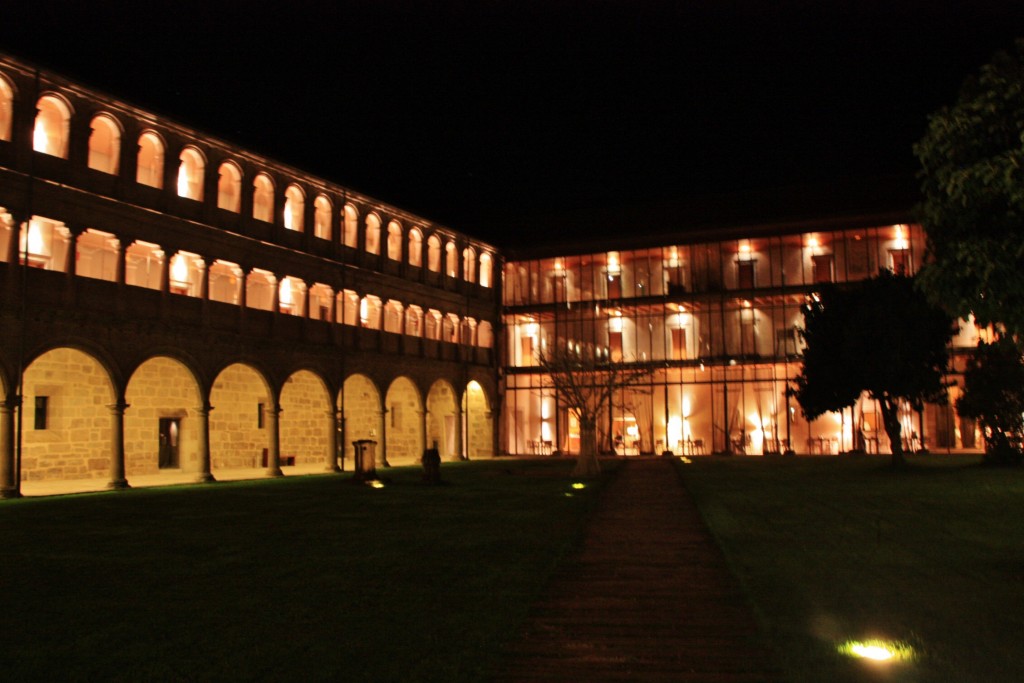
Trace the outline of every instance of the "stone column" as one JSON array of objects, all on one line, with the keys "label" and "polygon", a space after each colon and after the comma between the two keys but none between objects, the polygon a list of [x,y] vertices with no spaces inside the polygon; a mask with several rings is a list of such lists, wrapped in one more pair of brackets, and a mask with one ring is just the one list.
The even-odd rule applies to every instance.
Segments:
[{"label": "stone column", "polygon": [[22,227],[21,219],[11,214],[11,226],[8,243],[7,260],[8,264],[15,265],[19,262],[20,256],[20,239]]},{"label": "stone column", "polygon": [[280,467],[280,450],[279,427],[279,418],[281,409],[276,401],[267,407],[266,412],[268,439],[268,460],[267,464],[266,475],[270,477],[282,477],[283,473]]},{"label": "stone column", "polygon": [[305,288],[304,293],[303,314],[303,318],[307,320],[311,318],[310,311],[311,295],[310,291],[314,283],[305,280],[303,281]]},{"label": "stone column", "polygon": [[381,427],[380,434],[380,439],[379,446],[377,450],[377,464],[384,467],[390,467],[387,457],[387,416],[388,412],[386,405],[379,414]]},{"label": "stone column", "polygon": [[462,418],[463,414],[460,400],[456,398],[455,403],[455,458],[461,460],[467,459],[463,451],[463,422]]},{"label": "stone column", "polygon": [[209,434],[209,414],[213,408],[207,401],[196,409],[199,465],[199,470],[196,481],[202,483],[215,482],[216,480],[212,473]]},{"label": "stone column", "polygon": [[14,441],[15,429],[15,412],[20,404],[19,398],[13,395],[0,402],[0,498],[16,498],[21,496],[20,489],[20,484],[17,480],[15,462],[15,445]]},{"label": "stone column", "polygon": [[338,429],[338,422],[339,416],[338,411],[332,409],[326,412],[329,419],[329,427],[328,442],[326,458],[326,472],[339,472],[337,461]]},{"label": "stone column", "polygon": [[77,227],[68,226],[69,230],[68,251],[66,256],[65,269],[66,282],[65,301],[68,305],[74,306],[76,298],[77,256],[77,242],[84,229]]},{"label": "stone column", "polygon": [[111,412],[111,479],[107,487],[111,489],[125,489],[130,488],[125,476],[124,426],[124,413],[129,406],[121,397],[116,403],[107,405]]}]

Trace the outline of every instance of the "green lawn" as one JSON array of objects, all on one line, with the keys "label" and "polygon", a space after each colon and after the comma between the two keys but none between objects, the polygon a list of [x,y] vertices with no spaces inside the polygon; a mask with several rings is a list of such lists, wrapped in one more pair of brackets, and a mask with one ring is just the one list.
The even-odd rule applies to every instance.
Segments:
[{"label": "green lawn", "polygon": [[4,680],[270,680],[479,681],[498,660],[501,644],[512,637],[556,563],[577,543],[599,487],[574,492],[569,488],[571,461],[502,461],[443,465],[444,486],[422,485],[418,467],[387,470],[390,481],[383,490],[350,483],[347,476],[316,476],[0,502],[0,650]]},{"label": "green lawn", "polygon": [[[914,467],[906,473],[893,473],[881,458],[701,459],[681,467],[686,482],[774,642],[790,679],[795,682],[846,681],[1024,681],[1024,662],[1019,653],[1024,628],[1024,471],[976,467],[979,458],[935,456],[911,459]],[[837,653],[836,647],[845,640],[875,637],[899,640],[913,647],[916,656],[906,663],[870,664]]]}]

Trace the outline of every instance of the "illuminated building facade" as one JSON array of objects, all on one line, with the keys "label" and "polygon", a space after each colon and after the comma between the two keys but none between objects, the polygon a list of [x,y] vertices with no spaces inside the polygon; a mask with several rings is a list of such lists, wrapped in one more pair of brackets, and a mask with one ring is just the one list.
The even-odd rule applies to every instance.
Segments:
[{"label": "illuminated building facade", "polygon": [[495,453],[496,368],[492,348],[500,311],[494,276],[501,268],[495,248],[476,239],[13,59],[0,56],[0,487],[4,495],[17,495],[22,482],[93,479],[121,488],[136,478],[174,472],[202,481],[245,470],[280,475],[282,466],[335,471],[356,440],[375,440],[379,462],[416,463],[426,447],[436,444],[445,458],[486,457]]},{"label": "illuminated building facade", "polygon": [[[580,433],[574,417],[558,403],[537,363],[540,355],[557,346],[615,362],[648,364],[654,369],[648,382],[618,392],[598,431],[599,448],[623,454],[651,453],[708,454],[838,453],[861,448],[873,453],[889,451],[879,408],[864,397],[853,409],[807,421],[785,390],[800,370],[802,307],[821,283],[852,281],[869,277],[884,268],[911,275],[922,261],[925,236],[905,210],[772,224],[738,223],[656,239],[634,234],[595,249],[562,248],[507,255],[504,277],[505,346],[504,389],[505,449],[521,453],[578,452]],[[906,408],[903,427],[909,449],[973,449],[981,445],[974,422],[957,418],[949,405],[927,407],[921,415]],[[974,346],[980,333],[971,323],[963,323],[953,348]]]}]

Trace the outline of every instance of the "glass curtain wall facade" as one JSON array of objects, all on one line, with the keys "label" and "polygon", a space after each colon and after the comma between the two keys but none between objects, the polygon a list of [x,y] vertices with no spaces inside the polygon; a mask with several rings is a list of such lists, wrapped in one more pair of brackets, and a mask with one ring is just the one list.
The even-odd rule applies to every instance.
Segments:
[{"label": "glass curtain wall facade", "polygon": [[[538,357],[556,345],[616,362],[649,364],[653,374],[641,385],[618,391],[597,432],[600,449],[620,454],[671,452],[680,456],[714,453],[772,454],[792,450],[799,453],[837,453],[855,449],[886,453],[889,447],[877,405],[863,397],[853,409],[807,421],[785,390],[800,370],[802,307],[822,283],[853,281],[869,277],[884,268],[912,275],[923,257],[924,236],[920,226],[903,224],[692,243],[681,242],[653,248],[589,253],[508,262],[504,271],[505,381],[505,451],[520,454],[578,453],[580,431],[573,416],[561,407],[538,365]],[[976,445],[974,425],[957,423],[949,407],[928,407],[922,415],[906,409],[904,427],[909,448],[972,448]],[[960,333],[959,342],[974,344],[978,335]]]}]

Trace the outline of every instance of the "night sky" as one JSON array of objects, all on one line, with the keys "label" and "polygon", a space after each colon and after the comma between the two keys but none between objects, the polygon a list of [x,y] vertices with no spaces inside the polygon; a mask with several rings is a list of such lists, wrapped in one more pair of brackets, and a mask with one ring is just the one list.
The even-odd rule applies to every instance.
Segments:
[{"label": "night sky", "polygon": [[305,2],[147,2],[11,2],[0,13],[0,48],[182,122],[499,245],[522,244],[556,229],[548,214],[631,206],[683,198],[916,171],[911,145],[922,135],[928,113],[954,100],[962,80],[1024,33],[1024,2],[789,1],[673,2],[552,0]]}]

